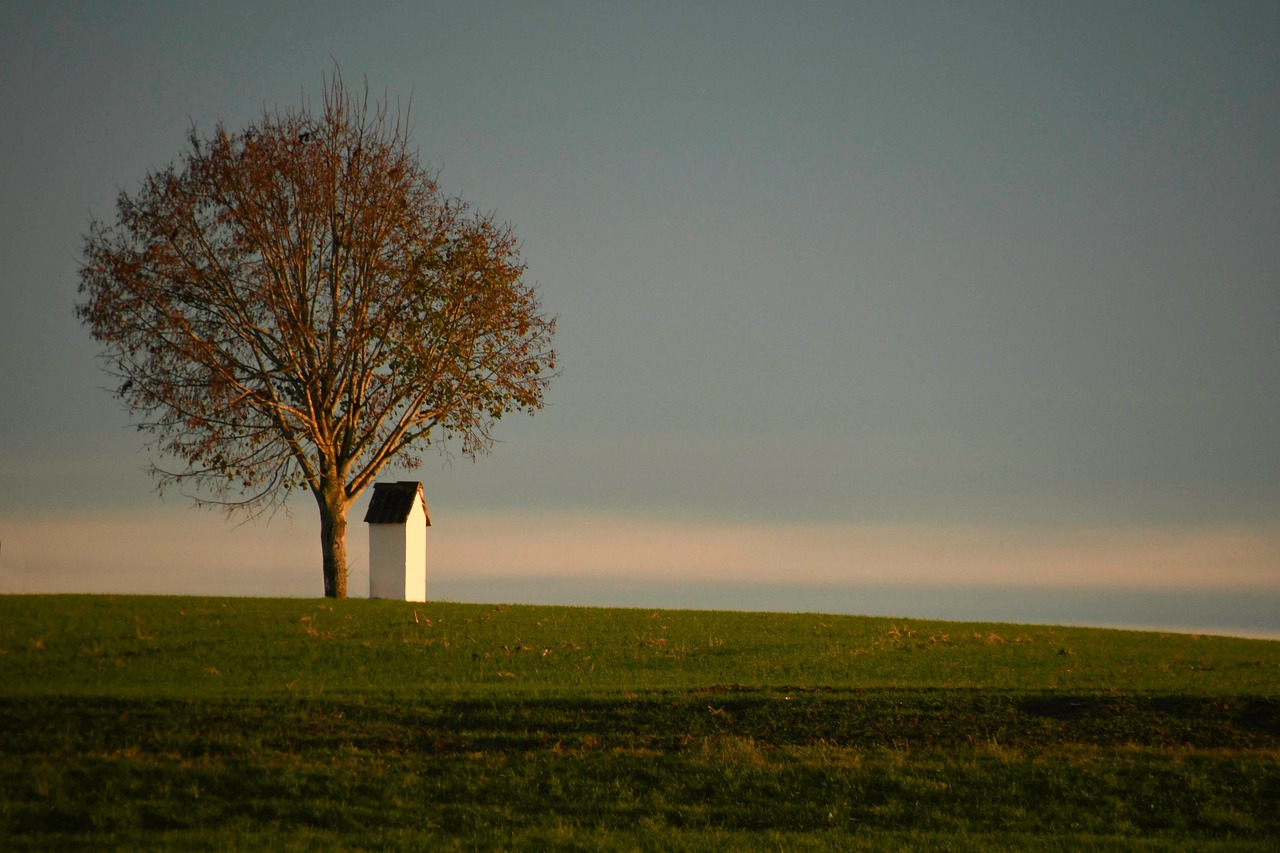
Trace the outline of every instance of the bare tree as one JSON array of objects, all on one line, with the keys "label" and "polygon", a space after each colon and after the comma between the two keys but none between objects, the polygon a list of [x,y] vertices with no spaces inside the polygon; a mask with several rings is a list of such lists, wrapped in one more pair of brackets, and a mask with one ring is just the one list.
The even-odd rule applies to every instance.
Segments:
[{"label": "bare tree", "polygon": [[555,366],[554,319],[543,316],[536,290],[522,280],[525,268],[512,230],[442,192],[409,146],[408,115],[347,88],[336,70],[323,86],[322,109],[270,110],[240,133],[229,133],[220,122],[209,139],[192,130],[178,163],[148,175],[137,194],[120,193],[114,224],[93,220],[84,239],[78,317],[103,346],[102,365],[119,383],[115,391],[159,452],[183,463],[174,470],[151,465],[161,489],[177,483],[195,500],[255,514],[279,507],[294,489],[309,489],[320,509],[325,596],[346,597],[345,539],[347,510],[386,465],[417,467],[422,447],[452,439],[470,457],[491,449],[493,424],[507,412],[537,412]]}]

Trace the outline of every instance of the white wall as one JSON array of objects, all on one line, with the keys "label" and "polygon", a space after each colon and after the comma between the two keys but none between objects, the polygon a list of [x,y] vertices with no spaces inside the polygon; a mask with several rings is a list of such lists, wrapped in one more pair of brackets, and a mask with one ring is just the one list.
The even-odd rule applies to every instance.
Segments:
[{"label": "white wall", "polygon": [[404,583],[403,598],[407,601],[426,601],[426,570],[427,518],[425,506],[420,498],[415,501],[407,521],[407,527],[404,538]]},{"label": "white wall", "polygon": [[369,597],[376,598],[403,599],[405,594],[405,541],[406,526],[398,524],[369,524]]}]

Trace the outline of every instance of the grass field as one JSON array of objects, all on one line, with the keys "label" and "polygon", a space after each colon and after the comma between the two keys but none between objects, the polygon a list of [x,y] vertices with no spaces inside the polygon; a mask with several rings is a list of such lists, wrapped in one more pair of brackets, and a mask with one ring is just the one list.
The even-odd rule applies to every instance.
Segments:
[{"label": "grass field", "polygon": [[1280,850],[1280,642],[1106,630],[791,614],[626,610],[398,602],[84,596],[0,596],[0,849],[525,849]]}]

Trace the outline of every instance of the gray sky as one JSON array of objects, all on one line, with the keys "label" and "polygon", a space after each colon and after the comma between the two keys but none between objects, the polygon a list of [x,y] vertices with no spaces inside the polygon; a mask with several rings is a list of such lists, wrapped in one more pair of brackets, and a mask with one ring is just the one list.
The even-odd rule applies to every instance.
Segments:
[{"label": "gray sky", "polygon": [[[411,107],[416,142],[446,189],[513,223],[547,308],[560,316],[561,375],[537,418],[503,421],[495,454],[474,464],[429,458],[421,470],[435,517],[576,518],[615,525],[693,525],[877,530],[889,544],[876,567],[850,567],[851,574],[895,573],[923,530],[979,530],[993,541],[1066,531],[1141,531],[1141,541],[1218,541],[1225,531],[1251,543],[1251,583],[1280,587],[1280,5],[1274,3],[962,3],[5,3],[0,6],[0,258],[0,556],[31,576],[42,558],[29,533],[36,521],[132,513],[130,524],[170,523],[180,499],[154,497],[136,432],[107,392],[87,334],[73,319],[79,241],[90,215],[111,219],[114,196],[177,157],[189,126],[243,125],[268,108],[315,97],[330,65]],[[1159,563],[1134,559],[1129,578],[1158,579]],[[840,578],[839,548],[828,548],[819,575]],[[597,555],[600,571],[642,571]],[[1210,547],[1199,569],[1208,580],[1219,570]],[[319,590],[318,558],[306,581]]]}]

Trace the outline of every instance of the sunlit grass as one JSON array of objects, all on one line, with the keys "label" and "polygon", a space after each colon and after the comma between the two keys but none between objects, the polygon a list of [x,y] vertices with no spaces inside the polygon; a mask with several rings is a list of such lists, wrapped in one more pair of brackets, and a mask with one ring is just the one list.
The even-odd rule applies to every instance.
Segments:
[{"label": "sunlit grass", "polygon": [[1040,626],[942,622],[807,614],[761,614],[395,602],[90,596],[0,597],[0,666],[8,676],[7,696],[24,692],[155,697],[392,694],[400,696],[482,693],[610,692],[627,689],[674,689],[738,683],[754,686],[893,687],[1243,692],[1280,696],[1275,641]]}]

